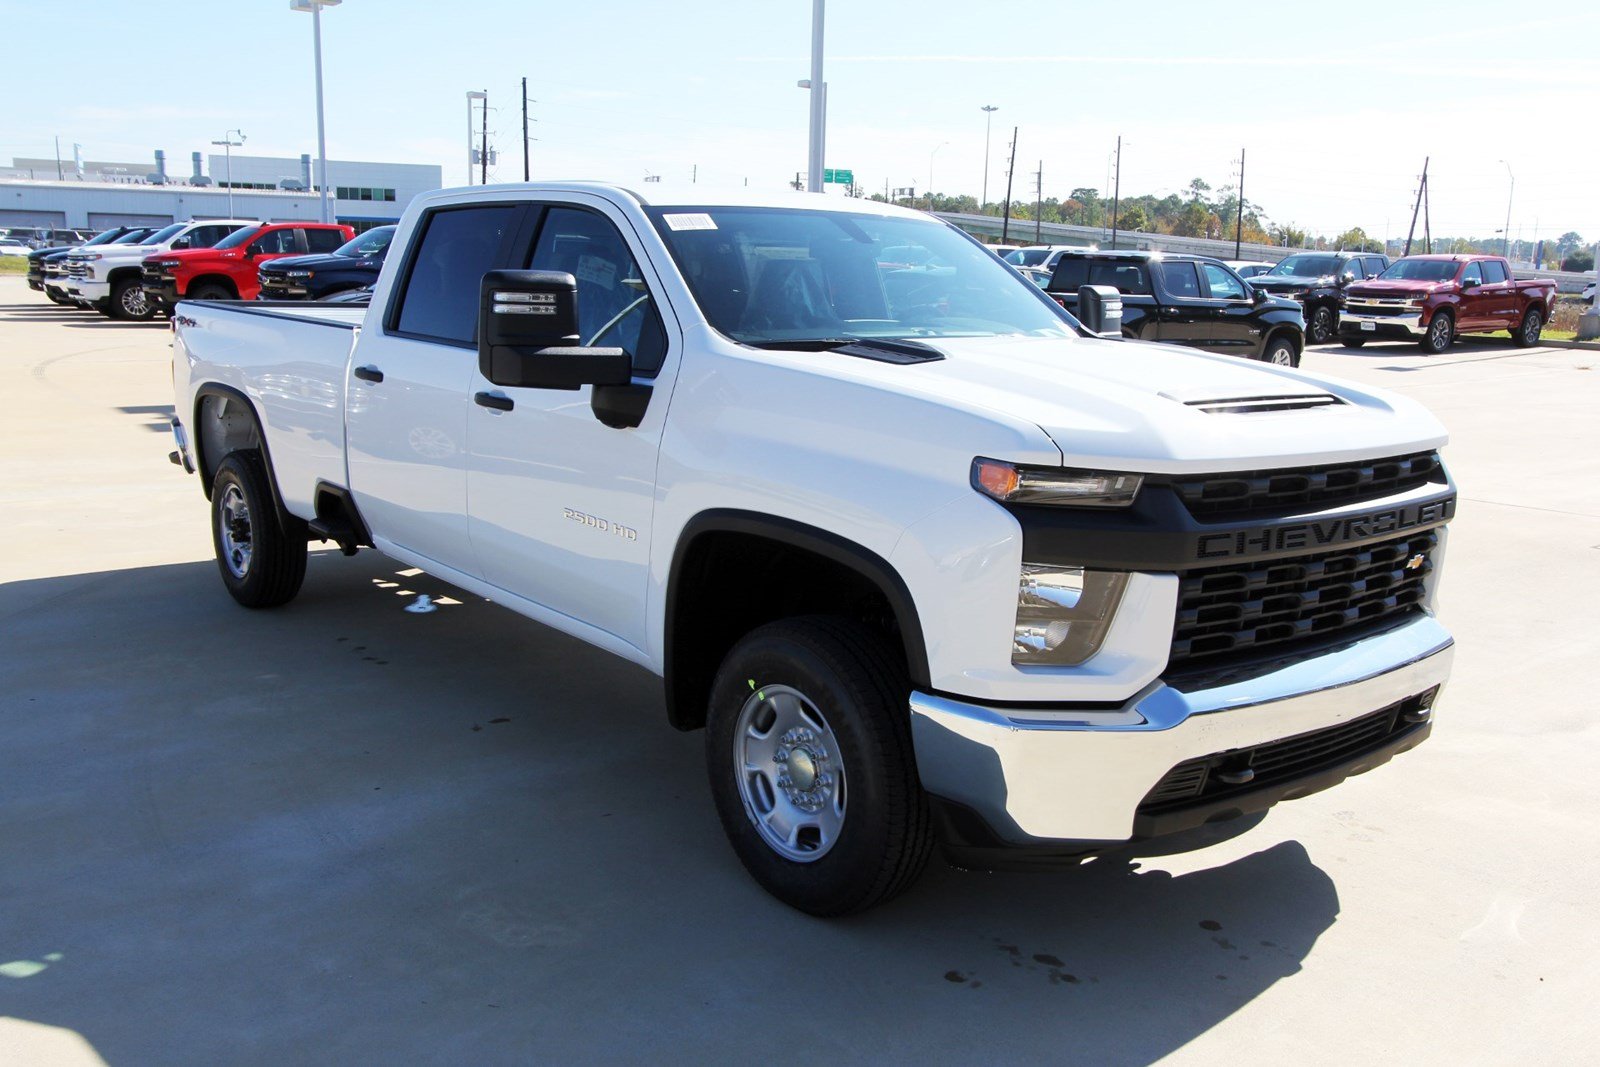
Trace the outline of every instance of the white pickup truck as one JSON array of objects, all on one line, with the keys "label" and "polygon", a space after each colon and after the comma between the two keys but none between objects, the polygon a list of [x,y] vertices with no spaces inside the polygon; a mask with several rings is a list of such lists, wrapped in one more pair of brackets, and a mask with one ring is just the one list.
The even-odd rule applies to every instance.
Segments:
[{"label": "white pickup truck", "polygon": [[118,320],[144,321],[152,317],[157,310],[146,298],[142,283],[143,260],[148,256],[177,249],[211,247],[241,227],[256,224],[248,220],[206,219],[168,224],[135,244],[125,245],[112,244],[74,249],[68,253],[61,282],[64,294],[70,301]]},{"label": "white pickup truck", "polygon": [[1432,608],[1456,491],[1437,455],[1446,433],[1419,404],[1349,383],[1169,346],[1097,338],[967,235],[924,214],[860,200],[792,194],[727,199],[573,183],[493,186],[423,194],[407,210],[367,308],[181,302],[174,317],[175,463],[201,474],[223,583],[240,604],[264,609],[290,600],[303,582],[309,539],[372,548],[659,673],[671,726],[705,730],[710,786],[731,844],[752,875],[780,900],[817,915],[856,912],[906,889],[937,845],[959,867],[1069,862],[1120,842],[1182,831],[1326,788],[1424,740],[1453,649]]}]

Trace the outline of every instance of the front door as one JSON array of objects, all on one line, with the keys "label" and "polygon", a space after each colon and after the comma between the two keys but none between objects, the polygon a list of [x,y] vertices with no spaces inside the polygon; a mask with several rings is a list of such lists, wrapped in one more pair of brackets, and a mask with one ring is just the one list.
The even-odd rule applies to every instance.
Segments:
[{"label": "front door", "polygon": [[1498,323],[1493,311],[1496,297],[1493,290],[1486,290],[1481,262],[1475,261],[1467,264],[1463,271],[1459,285],[1460,299],[1457,310],[1457,329],[1493,329]]},{"label": "front door", "polygon": [[467,439],[472,387],[477,366],[476,321],[481,278],[485,272],[503,266],[525,206],[516,203],[495,202],[432,211],[418,223],[419,239],[398,283],[381,327],[364,330],[347,386],[347,443],[350,490],[375,539],[473,576],[482,574],[469,543],[467,501]]},{"label": "front door", "polygon": [[1214,263],[1199,263],[1201,272],[1212,307],[1211,334],[1207,347],[1219,352],[1249,357],[1254,356],[1261,332],[1261,323],[1248,286],[1224,267]]},{"label": "front door", "polygon": [[518,596],[605,631],[640,649],[645,645],[645,604],[658,450],[676,364],[676,322],[654,297],[662,288],[627,219],[598,198],[548,204],[523,263],[530,269],[564,272],[576,278],[580,340],[584,346],[621,347],[632,356],[635,382],[653,385],[641,426],[619,429],[600,423],[591,407],[592,387],[564,390],[496,386],[475,370],[470,388],[468,500],[472,539],[489,582]]}]

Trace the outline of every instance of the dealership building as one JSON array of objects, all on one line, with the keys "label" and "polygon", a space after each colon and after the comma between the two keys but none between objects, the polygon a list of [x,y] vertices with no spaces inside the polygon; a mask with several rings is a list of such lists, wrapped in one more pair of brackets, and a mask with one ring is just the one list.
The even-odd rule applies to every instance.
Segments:
[{"label": "dealership building", "polygon": [[[58,227],[100,229],[118,225],[158,225],[201,218],[256,218],[265,221],[316,221],[320,212],[321,170],[309,155],[294,158],[192,153],[184,174],[169,168],[165,152],[155,151],[153,163],[138,163],[15,158],[9,168],[0,166],[0,227]],[[334,160],[326,162],[334,221],[347,223],[359,230],[396,221],[416,194],[441,187],[442,173],[440,166]]]}]

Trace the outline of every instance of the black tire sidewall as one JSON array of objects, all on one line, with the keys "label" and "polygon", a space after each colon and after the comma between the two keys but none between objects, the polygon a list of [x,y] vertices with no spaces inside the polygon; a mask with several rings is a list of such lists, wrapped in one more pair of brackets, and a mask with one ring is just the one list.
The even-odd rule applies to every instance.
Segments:
[{"label": "black tire sidewall", "polygon": [[123,279],[114,286],[110,299],[109,314],[113,318],[125,321],[144,321],[153,317],[154,311],[146,297],[144,313],[136,314],[128,311],[123,304],[124,295],[131,290],[138,289],[142,290],[142,284],[137,280]]},{"label": "black tire sidewall", "polygon": [[[1276,337],[1269,340],[1262,352],[1261,361],[1270,365],[1287,367],[1291,368],[1298,367],[1299,359],[1294,350],[1294,346],[1288,339],[1281,337]],[[1273,353],[1280,349],[1286,350],[1289,358],[1287,363],[1279,364],[1274,362]]]},{"label": "black tire sidewall", "polygon": [[[909,727],[893,720],[896,715],[910,717],[907,709],[895,706],[883,679],[866,687],[839,669],[838,656],[850,653],[825,632],[806,632],[806,619],[763,626],[742,640],[725,660],[713,685],[707,724],[706,749],[711,790],[724,828],[738,857],[757,882],[785,903],[813,915],[839,915],[867,907],[881,899],[875,889],[905,828],[893,826],[896,812],[911,814],[910,807],[925,804],[912,766],[898,768],[898,778],[889,768],[910,745],[885,744],[885,731]],[[837,842],[823,857],[804,864],[776,854],[753,824],[744,807],[734,769],[734,733],[753,681],[756,689],[785,684],[805,695],[820,711],[838,742],[847,791],[846,813]]]},{"label": "black tire sidewall", "polygon": [[229,300],[234,298],[229,292],[221,286],[214,284],[205,284],[186,294],[185,298],[193,300]]},{"label": "black tire sidewall", "polygon": [[[1307,343],[1322,344],[1331,341],[1335,336],[1337,331],[1333,313],[1329,307],[1322,305],[1313,310],[1311,320],[1307,325]],[[1325,322],[1325,328],[1318,330],[1317,322]]]},{"label": "black tire sidewall", "polygon": [[[1439,354],[1448,350],[1454,340],[1454,323],[1453,314],[1441,310],[1429,322],[1428,331],[1423,340],[1422,347],[1430,353]],[[1449,324],[1442,344],[1435,341],[1435,324],[1442,319]]]},{"label": "black tire sidewall", "polygon": [[[285,533],[263,464],[258,454],[249,450],[230,453],[219,465],[213,483],[210,515],[216,562],[224,585],[236,601],[247,607],[273,607],[285,602],[297,592],[304,575],[306,546],[303,541],[296,543]],[[243,578],[234,575],[225,561],[219,519],[219,515],[226,490],[231,484],[239,487],[250,513],[251,539],[251,562]]]},{"label": "black tire sidewall", "polygon": [[[1529,309],[1525,314],[1523,321],[1519,325],[1515,338],[1518,344],[1524,347],[1532,347],[1538,343],[1543,324],[1543,317],[1538,309]],[[1530,332],[1530,322],[1534,326]]]}]

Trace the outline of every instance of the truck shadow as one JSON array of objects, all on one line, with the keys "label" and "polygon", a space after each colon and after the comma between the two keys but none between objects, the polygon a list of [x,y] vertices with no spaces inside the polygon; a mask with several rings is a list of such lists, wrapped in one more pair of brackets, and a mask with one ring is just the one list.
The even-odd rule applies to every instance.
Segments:
[{"label": "truck shadow", "polygon": [[776,904],[748,879],[724,841],[706,790],[701,737],[671,731],[654,676],[373,554],[314,553],[301,597],[278,612],[245,612],[225,596],[211,561],[0,584],[0,724],[6,854],[0,952],[44,962],[0,974],[13,1015],[79,1032],[110,1062],[233,1060],[245,1032],[255,1059],[298,1060],[314,1042],[331,1062],[655,1059],[667,1039],[677,1058],[749,1057],[751,1048],[812,1049],[842,1060],[1151,1062],[1187,1044],[1296,971],[1340,911],[1335,884],[1297,842],[1236,840],[1162,870],[1135,846],[1061,873],[976,875],[935,867],[907,897],[861,917],[822,923]]}]

